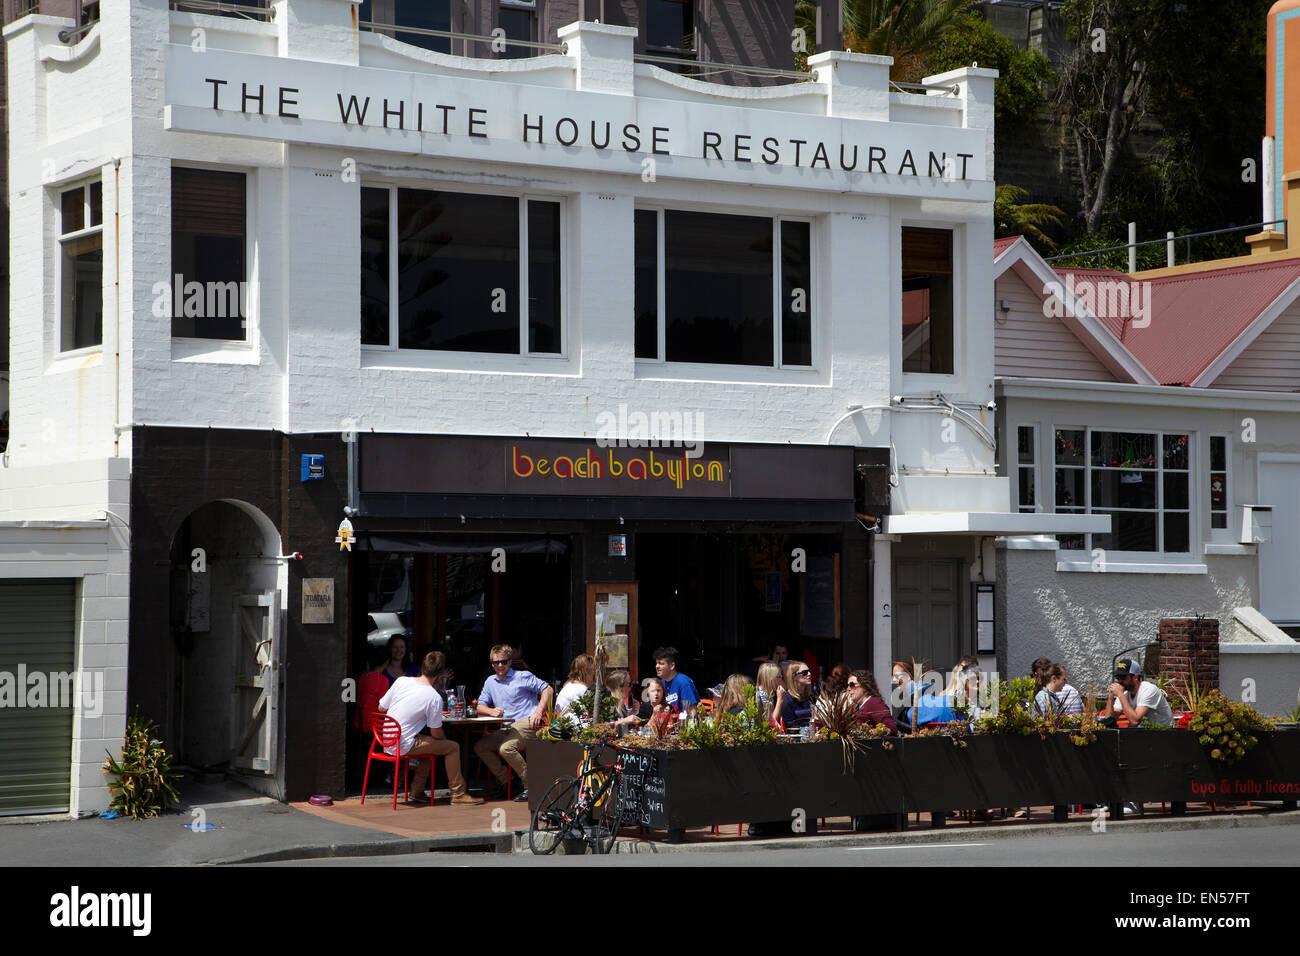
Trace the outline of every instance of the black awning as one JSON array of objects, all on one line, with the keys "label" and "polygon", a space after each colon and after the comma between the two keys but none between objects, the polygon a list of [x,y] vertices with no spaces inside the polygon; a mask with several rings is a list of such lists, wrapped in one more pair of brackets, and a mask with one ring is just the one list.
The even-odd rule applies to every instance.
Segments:
[{"label": "black awning", "polygon": [[440,554],[488,554],[499,548],[510,554],[562,554],[569,548],[566,542],[556,538],[513,539],[499,536],[483,535],[473,537],[440,535],[424,533],[390,533],[376,534],[360,533],[356,543],[361,550]]}]

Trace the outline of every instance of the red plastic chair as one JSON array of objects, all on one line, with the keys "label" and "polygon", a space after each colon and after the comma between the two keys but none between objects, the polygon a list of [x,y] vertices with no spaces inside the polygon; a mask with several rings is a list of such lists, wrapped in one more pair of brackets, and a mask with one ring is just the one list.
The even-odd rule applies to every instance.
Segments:
[{"label": "red plastic chair", "polygon": [[[401,763],[401,768],[405,798],[409,800],[409,784],[408,765],[410,761],[428,759],[430,762],[430,784],[432,788],[434,782],[433,775],[436,768],[436,755],[430,754],[396,756],[386,753],[383,748],[392,746],[395,750],[400,750],[401,732],[400,722],[385,713],[375,713],[373,721],[373,741],[368,755],[361,804],[364,805],[371,761],[375,759],[396,764]],[[393,810],[397,809],[397,766],[394,770]]]}]

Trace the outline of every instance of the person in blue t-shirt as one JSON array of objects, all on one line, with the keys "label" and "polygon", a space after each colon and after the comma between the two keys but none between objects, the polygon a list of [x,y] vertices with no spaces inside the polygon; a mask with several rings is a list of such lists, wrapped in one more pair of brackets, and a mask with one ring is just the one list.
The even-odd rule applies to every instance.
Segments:
[{"label": "person in blue t-shirt", "polygon": [[678,651],[673,647],[659,647],[653,653],[657,677],[663,682],[666,694],[665,701],[675,713],[682,713],[693,716],[700,698],[691,679],[677,671]]}]

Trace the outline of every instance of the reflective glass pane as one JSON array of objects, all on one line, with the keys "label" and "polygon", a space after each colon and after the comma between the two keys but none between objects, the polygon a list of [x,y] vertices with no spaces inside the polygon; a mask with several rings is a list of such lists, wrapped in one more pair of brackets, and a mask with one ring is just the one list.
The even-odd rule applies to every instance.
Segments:
[{"label": "reflective glass pane", "polygon": [[1056,430],[1055,435],[1055,463],[1061,465],[1082,465],[1084,461],[1084,430]]},{"label": "reflective glass pane", "polygon": [[361,188],[361,268],[360,272],[361,296],[361,343],[371,345],[389,345],[389,312],[390,302],[389,269],[390,258],[389,241],[389,190],[380,188]]},{"label": "reflective glass pane", "polygon": [[1096,509],[1112,507],[1131,508],[1156,508],[1157,473],[1148,471],[1125,471],[1094,469],[1092,473],[1092,508]]},{"label": "reflective glass pane", "polygon": [[559,202],[541,201],[528,201],[529,351],[544,353],[557,353],[561,351],[562,281],[561,266],[561,210]]},{"label": "reflective glass pane", "polygon": [[811,362],[811,224],[806,222],[780,222],[782,283],[782,363],[788,366],[810,366]]},{"label": "reflective glass pane", "polygon": [[400,188],[398,198],[399,348],[506,353],[518,353],[520,347],[519,316],[519,200],[515,198]]},{"label": "reflective glass pane", "polygon": [[1138,468],[1156,468],[1155,449],[1155,436],[1148,433],[1096,432],[1091,433],[1091,462],[1094,466]]},{"label": "reflective glass pane", "polygon": [[1153,552],[1160,550],[1156,531],[1158,515],[1154,512],[1139,512],[1107,511],[1103,509],[1094,509],[1093,514],[1110,514],[1112,518],[1112,534],[1093,534],[1093,546],[1107,550]]},{"label": "reflective glass pane", "polygon": [[637,358],[658,359],[658,212],[654,210],[636,210],[634,222],[635,264],[635,354]]}]

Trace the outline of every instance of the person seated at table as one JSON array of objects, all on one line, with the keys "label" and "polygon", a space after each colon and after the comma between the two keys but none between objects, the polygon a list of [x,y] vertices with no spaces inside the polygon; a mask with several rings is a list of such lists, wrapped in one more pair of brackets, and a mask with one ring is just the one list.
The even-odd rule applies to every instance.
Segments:
[{"label": "person seated at table", "polygon": [[[388,651],[383,647],[372,645],[367,649],[367,669],[360,674],[356,681],[356,703],[353,714],[352,727],[358,735],[359,748],[358,753],[363,757],[370,751],[373,744],[372,723],[380,700],[390,685],[382,673],[384,667],[388,660]],[[356,768],[359,773],[364,773],[361,761]]]},{"label": "person seated at table", "polygon": [[602,721],[626,724],[634,726],[639,722],[637,714],[639,706],[632,698],[629,672],[627,668],[615,668],[606,672],[604,683],[614,701],[614,712],[608,717],[602,716]]},{"label": "person seated at table", "polygon": [[479,696],[476,709],[479,716],[504,718],[507,724],[502,730],[486,735],[475,744],[475,751],[498,782],[502,793],[506,792],[508,777],[503,758],[521,779],[522,791],[513,798],[518,802],[527,802],[527,769],[523,754],[529,740],[535,739],[537,729],[545,722],[547,710],[554,696],[554,690],[549,684],[528,671],[517,671],[510,667],[515,655],[512,646],[503,644],[492,647],[489,659],[495,673],[487,679]]},{"label": "person seated at table", "polygon": [[900,661],[892,664],[889,703],[900,733],[911,733],[911,727],[908,715],[912,697],[912,675],[909,667]]},{"label": "person seated at table", "polygon": [[822,693],[834,698],[846,690],[848,677],[850,673],[850,669],[846,663],[836,663],[823,682]]},{"label": "person seated at table", "polygon": [[774,720],[778,720],[787,732],[800,729],[809,725],[815,696],[811,670],[807,664],[801,661],[793,661],[785,670],[785,685],[778,689],[777,703],[774,712]]},{"label": "person seated at table", "polygon": [[756,688],[755,698],[765,720],[770,720],[777,696],[778,689],[782,684],[782,677],[780,665],[771,661],[760,666],[755,683]]},{"label": "person seated at table", "polygon": [[717,711],[737,716],[743,712],[746,700],[745,687],[752,684],[747,675],[736,673],[729,676],[724,683],[722,693],[717,706]]},{"label": "person seated at table", "polygon": [[1052,662],[1047,657],[1039,657],[1033,661],[1030,667],[1030,676],[1032,676],[1034,681],[1034,687],[1033,691],[1035,699],[1038,694],[1046,685],[1048,678],[1047,672]]},{"label": "person seated at table", "polygon": [[642,700],[637,715],[641,721],[645,721],[655,716],[666,713],[671,713],[672,709],[666,702],[666,693],[663,682],[657,678],[645,678],[643,682]]},{"label": "person seated at table", "polygon": [[1109,687],[1107,703],[1101,713],[1118,718],[1126,718],[1130,727],[1137,727],[1144,724],[1168,726],[1173,723],[1172,711],[1165,695],[1154,682],[1143,680],[1138,661],[1131,659],[1122,659],[1117,662],[1113,673],[1114,681]]},{"label": "person seated at table", "polygon": [[573,659],[567,681],[561,688],[556,698],[555,707],[557,714],[567,712],[575,701],[584,694],[596,681],[596,663],[593,656],[583,653]]},{"label": "person seated at table", "polygon": [[[1058,663],[1051,663],[1044,669],[1045,685],[1033,696],[1032,713],[1034,717],[1053,716],[1062,712],[1068,714],[1081,713],[1083,708],[1077,691],[1070,686],[1069,693],[1065,693],[1066,683],[1066,672],[1063,666]],[[1066,710],[1067,700],[1072,709]]]},{"label": "person seated at table", "polygon": [[[443,756],[451,794],[451,805],[476,806],[484,803],[484,799],[470,796],[462,774],[459,745],[446,737],[442,727],[442,698],[433,687],[432,679],[447,668],[445,655],[437,651],[426,654],[422,661],[421,675],[414,678],[403,676],[394,681],[377,705],[378,711],[393,718],[401,726],[401,735],[396,747],[388,746],[384,748],[387,754],[413,757],[423,755]],[[431,761],[417,760],[410,781],[410,804],[430,803],[423,793],[430,780]],[[427,727],[428,735],[420,735]]]},{"label": "person seated at table", "polygon": [[406,639],[399,635],[394,635],[387,641],[387,652],[388,660],[381,672],[389,687],[400,677],[407,676],[406,671],[408,660],[408,644]]},{"label": "person seated at table", "polygon": [[957,705],[966,704],[969,717],[973,720],[985,716],[987,710],[979,703],[979,663],[977,657],[965,656],[960,659],[953,669],[944,695],[952,698],[952,705],[955,709]]},{"label": "person seated at table", "polygon": [[694,714],[700,698],[693,681],[687,676],[677,670],[678,653],[675,647],[661,647],[654,650],[653,657],[657,676],[663,683],[665,694],[665,702],[677,713],[684,713],[690,717]]},{"label": "person seated at table", "polygon": [[953,707],[954,697],[951,689],[957,679],[964,683],[963,667],[959,664],[950,675],[947,689],[939,690],[938,683],[941,675],[936,671],[925,672],[918,681],[910,681],[904,688],[905,713],[898,723],[898,727],[920,728],[924,726],[945,724],[958,719]]},{"label": "person seated at table", "polygon": [[869,670],[859,669],[851,672],[847,679],[847,691],[856,708],[855,719],[856,723],[874,726],[885,726],[893,733],[897,733],[897,726],[886,702],[881,695],[873,674]]}]

